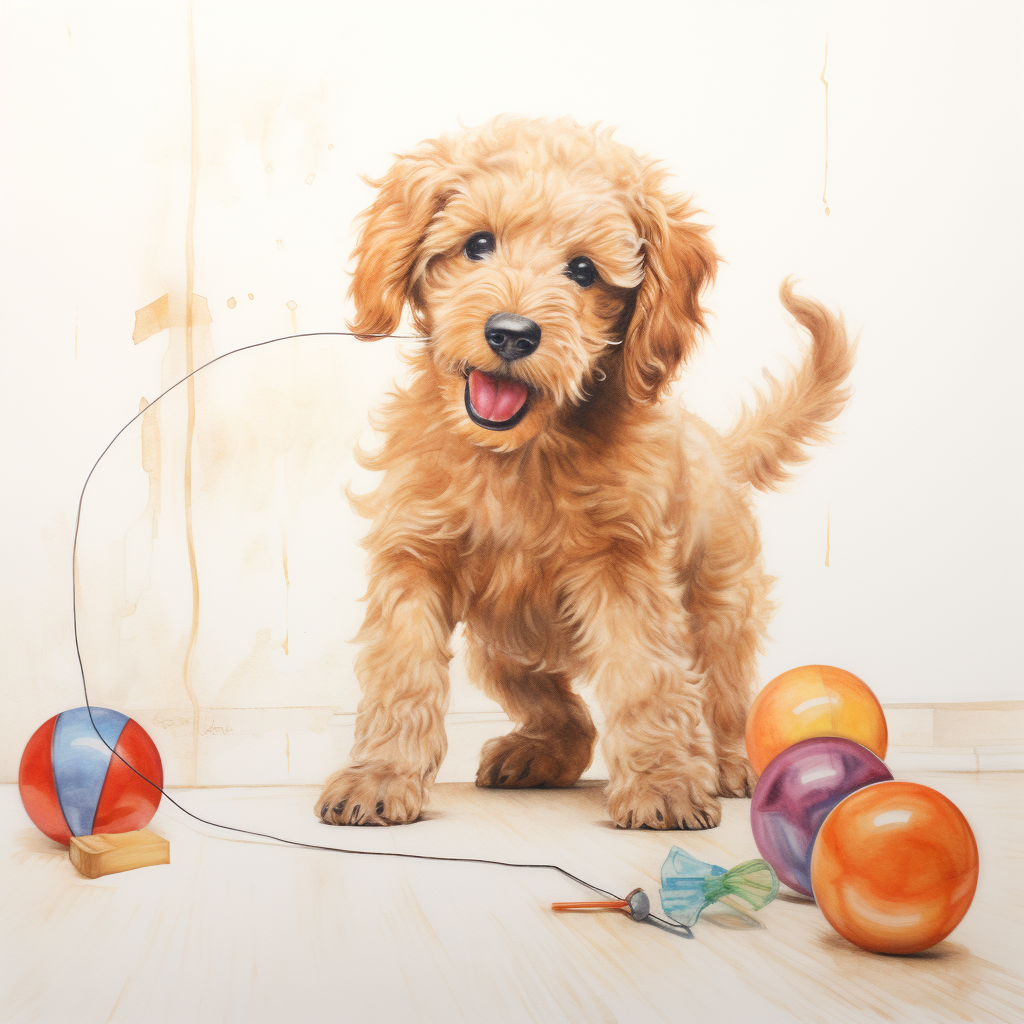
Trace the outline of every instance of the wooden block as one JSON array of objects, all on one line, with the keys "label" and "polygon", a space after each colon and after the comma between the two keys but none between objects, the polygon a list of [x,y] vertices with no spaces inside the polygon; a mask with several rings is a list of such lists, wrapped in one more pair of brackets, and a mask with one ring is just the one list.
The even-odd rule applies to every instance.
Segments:
[{"label": "wooden block", "polygon": [[170,863],[169,842],[146,828],[141,830],[116,834],[100,834],[71,837],[69,849],[70,859],[79,872],[89,878],[97,878],[102,876],[145,866]]}]

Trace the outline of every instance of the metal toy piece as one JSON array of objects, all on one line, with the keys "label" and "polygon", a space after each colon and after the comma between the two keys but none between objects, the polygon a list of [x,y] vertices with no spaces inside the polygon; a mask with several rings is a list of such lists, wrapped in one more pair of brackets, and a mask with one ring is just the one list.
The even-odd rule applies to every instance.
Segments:
[{"label": "metal toy piece", "polygon": [[640,888],[636,888],[629,893],[625,899],[608,901],[571,902],[553,903],[552,910],[557,912],[577,910],[618,910],[628,915],[635,921],[642,921],[650,915],[650,900],[646,893]]}]

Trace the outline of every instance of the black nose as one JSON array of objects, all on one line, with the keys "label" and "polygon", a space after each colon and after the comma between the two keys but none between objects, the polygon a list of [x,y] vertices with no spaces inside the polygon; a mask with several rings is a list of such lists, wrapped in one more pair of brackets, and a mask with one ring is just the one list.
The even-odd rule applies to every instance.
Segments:
[{"label": "black nose", "polygon": [[486,341],[492,350],[503,359],[510,362],[530,355],[540,345],[541,329],[537,323],[523,316],[506,312],[500,312],[490,316],[486,323],[484,332]]}]

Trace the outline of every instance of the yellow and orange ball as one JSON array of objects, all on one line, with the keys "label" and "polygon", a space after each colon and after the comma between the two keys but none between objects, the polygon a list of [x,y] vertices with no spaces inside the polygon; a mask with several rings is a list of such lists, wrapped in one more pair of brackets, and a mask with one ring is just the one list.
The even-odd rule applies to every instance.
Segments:
[{"label": "yellow and orange ball", "polygon": [[814,737],[833,736],[849,739],[864,746],[882,760],[887,750],[887,727],[880,703],[867,685],[855,675],[842,669],[823,665],[807,665],[782,673],[765,686],[752,703],[746,723],[746,745],[748,757],[755,771],[760,774],[777,755],[799,741]]}]

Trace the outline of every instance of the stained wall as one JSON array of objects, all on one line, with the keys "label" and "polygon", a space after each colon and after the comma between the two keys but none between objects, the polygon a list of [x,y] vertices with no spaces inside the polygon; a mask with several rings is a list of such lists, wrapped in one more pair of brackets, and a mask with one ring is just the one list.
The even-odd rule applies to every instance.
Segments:
[{"label": "stained wall", "polygon": [[[22,745],[38,723],[82,699],[72,636],[71,546],[80,487],[94,460],[122,424],[141,411],[96,469],[84,504],[79,558],[82,655],[94,701],[128,710],[155,733],[174,783],[315,782],[344,758],[358,695],[352,667],[363,583],[359,523],[341,492],[373,486],[350,458],[355,442],[374,443],[367,414],[403,370],[397,341],[367,344],[319,335],[226,358],[148,409],[160,392],[216,355],[277,336],[344,329],[352,220],[372,195],[359,176],[383,172],[393,151],[505,110],[619,124],[622,140],[663,158],[706,211],[725,262],[711,297],[711,338],[678,387],[682,399],[716,425],[726,427],[766,366],[779,373],[800,347],[774,296],[784,274],[841,310],[861,337],[855,396],[831,449],[822,450],[784,493],[759,499],[768,562],[781,603],[762,677],[814,660],[842,664],[866,678],[884,701],[973,701],[1021,696],[1020,622],[1019,323],[1011,298],[1020,276],[1019,97],[1012,58],[1019,29],[1011,6],[850,6],[654,4],[516,5],[461,4],[248,6],[195,2],[191,48],[186,4],[3,7],[3,205],[4,501],[0,511],[2,553],[0,779],[13,780]],[[452,750],[443,777],[469,777],[481,739],[508,727],[456,666]]]}]

